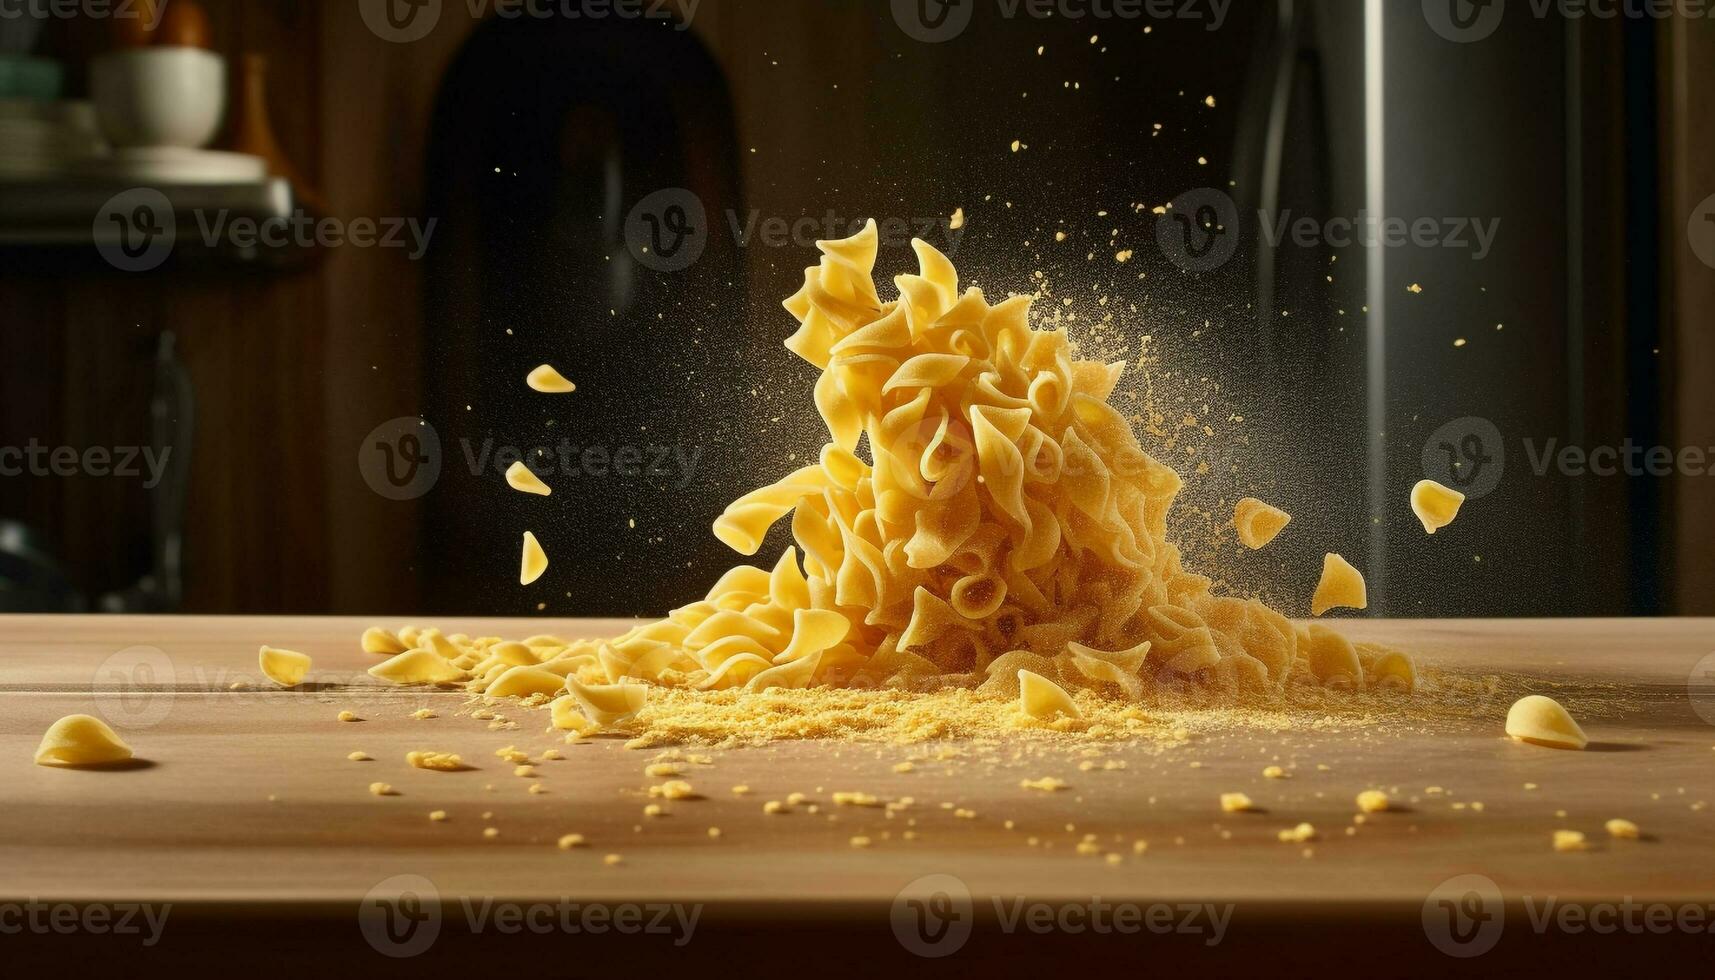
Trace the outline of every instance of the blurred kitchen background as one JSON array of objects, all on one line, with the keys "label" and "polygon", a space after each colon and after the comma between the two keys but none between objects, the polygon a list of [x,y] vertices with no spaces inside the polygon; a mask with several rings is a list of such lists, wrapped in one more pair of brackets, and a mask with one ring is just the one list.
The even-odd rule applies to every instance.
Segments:
[{"label": "blurred kitchen background", "polygon": [[[708,532],[726,502],[810,460],[822,437],[809,400],[815,372],[780,346],[794,324],[779,306],[815,259],[812,241],[872,216],[885,222],[879,279],[912,270],[911,234],[942,248],[990,297],[1041,290],[1037,311],[1103,353],[1132,361],[1126,409],[1159,423],[1145,443],[1187,475],[1183,547],[1235,588],[1303,609],[1326,550],[1344,553],[1371,577],[1372,616],[1715,614],[1715,23],[1707,19],[1573,16],[1519,2],[1320,0],[1015,3],[998,0],[159,0],[0,6],[0,609],[250,613],[652,615],[699,596],[734,559]],[[1291,528],[1270,550],[1244,554],[1218,526],[1247,493],[1291,510]],[[1471,492],[1458,524],[1427,538],[1405,504],[1410,486],[1428,473]],[[548,499],[509,491],[500,472],[540,446],[553,451]],[[522,530],[539,535],[553,564],[533,588],[515,584]],[[1347,241],[1342,223],[1370,215],[1417,230],[1380,246]],[[537,395],[522,378],[548,361],[579,385],[573,395]],[[1625,463],[1630,446],[1636,474],[1598,475],[1562,449]]]}]

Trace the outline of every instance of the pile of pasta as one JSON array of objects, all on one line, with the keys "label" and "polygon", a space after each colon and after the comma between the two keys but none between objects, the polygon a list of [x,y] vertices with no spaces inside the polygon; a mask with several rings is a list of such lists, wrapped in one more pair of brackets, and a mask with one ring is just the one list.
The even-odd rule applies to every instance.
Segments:
[{"label": "pile of pasta", "polygon": [[1125,364],[1081,360],[1064,330],[1032,330],[1026,295],[990,304],[978,288],[961,289],[951,261],[925,242],[914,241],[920,271],[895,278],[898,298],[883,301],[872,279],[878,240],[873,221],[851,239],[818,243],[823,255],[785,306],[801,324],[786,346],[821,371],[814,398],[829,435],[817,461],[733,502],[714,523],[714,534],[744,556],[758,553],[770,528],[788,517],[794,542],[768,567],[741,565],[722,576],[704,598],[614,639],[569,642],[551,637],[463,650],[472,688],[492,695],[570,692],[565,709],[591,721],[620,716],[643,702],[643,682],[693,688],[920,687],[962,684],[1016,697],[1021,669],[1075,687],[1135,698],[1164,683],[1280,688],[1293,676],[1344,686],[1413,685],[1411,661],[1398,651],[1351,642],[1324,626],[1299,627],[1260,601],[1218,595],[1210,578],[1184,569],[1167,522],[1182,481],[1172,468],[1146,454],[1127,419],[1110,404]]}]

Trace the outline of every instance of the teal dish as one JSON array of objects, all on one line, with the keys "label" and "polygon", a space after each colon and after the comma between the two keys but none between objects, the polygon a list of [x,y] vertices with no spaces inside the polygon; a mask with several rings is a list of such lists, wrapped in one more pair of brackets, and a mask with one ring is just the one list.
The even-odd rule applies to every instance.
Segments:
[{"label": "teal dish", "polygon": [[13,56],[0,56],[0,98],[20,98],[42,100],[52,100],[58,98],[62,91],[64,79],[63,66],[58,62],[50,59]]}]

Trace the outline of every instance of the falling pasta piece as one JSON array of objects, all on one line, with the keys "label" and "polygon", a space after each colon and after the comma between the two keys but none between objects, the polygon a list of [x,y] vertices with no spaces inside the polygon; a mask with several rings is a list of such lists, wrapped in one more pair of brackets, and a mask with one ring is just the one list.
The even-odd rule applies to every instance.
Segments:
[{"label": "falling pasta piece", "polygon": [[89,715],[75,714],[61,718],[48,728],[36,750],[34,761],[37,765],[55,767],[71,767],[101,765],[133,759],[133,750],[104,721]]},{"label": "falling pasta piece", "polygon": [[552,492],[550,487],[544,482],[522,461],[516,461],[509,466],[504,475],[510,487],[518,491],[548,497]]},{"label": "falling pasta piece", "polygon": [[1452,523],[1466,498],[1464,494],[1430,480],[1422,480],[1413,487],[1410,497],[1411,508],[1428,534],[1433,534],[1438,530]]},{"label": "falling pasta piece", "polygon": [[1555,700],[1541,695],[1530,695],[1519,700],[1509,709],[1505,725],[1506,734],[1523,742],[1560,749],[1581,750],[1587,746],[1588,738],[1567,710]]},{"label": "falling pasta piece", "polygon": [[258,662],[263,673],[271,680],[283,687],[294,687],[302,683],[312,664],[311,658],[299,652],[263,646],[259,650]]},{"label": "falling pasta piece", "polygon": [[1240,500],[1235,507],[1234,522],[1238,537],[1244,546],[1253,550],[1259,549],[1270,543],[1285,527],[1292,520],[1289,514],[1258,499],[1246,497]]},{"label": "falling pasta piece", "polygon": [[1028,670],[1020,669],[1017,673],[1020,687],[1019,704],[1021,710],[1026,716],[1043,721],[1051,721],[1061,716],[1077,718],[1081,715],[1075,703],[1065,690],[1047,678]]},{"label": "falling pasta piece", "polygon": [[1325,556],[1323,571],[1312,601],[1312,615],[1319,616],[1334,608],[1367,609],[1367,594],[1365,581],[1361,573],[1339,554],[1330,553]]},{"label": "falling pasta piece", "polygon": [[468,678],[468,673],[442,657],[423,649],[414,649],[393,657],[369,669],[368,673],[373,676],[397,684],[445,684],[461,682]]},{"label": "falling pasta piece", "polygon": [[523,536],[523,542],[520,575],[520,584],[526,586],[533,584],[544,574],[548,566],[548,559],[540,544],[532,532],[526,531]]},{"label": "falling pasta piece", "polygon": [[570,393],[576,390],[575,384],[565,378],[552,366],[544,364],[531,371],[527,377],[528,386],[536,391],[544,393]]}]

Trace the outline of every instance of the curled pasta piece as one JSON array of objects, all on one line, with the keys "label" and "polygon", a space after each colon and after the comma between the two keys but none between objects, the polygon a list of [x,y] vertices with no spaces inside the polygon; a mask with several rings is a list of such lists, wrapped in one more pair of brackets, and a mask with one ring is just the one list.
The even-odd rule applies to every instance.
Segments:
[{"label": "curled pasta piece", "polygon": [[1367,608],[1367,593],[1365,581],[1361,573],[1339,554],[1330,553],[1325,556],[1322,574],[1312,600],[1312,615],[1319,616],[1334,608],[1342,607],[1362,610]]},{"label": "curled pasta piece", "polygon": [[1238,537],[1244,546],[1253,550],[1260,549],[1272,541],[1291,520],[1290,515],[1283,511],[1255,498],[1246,497],[1240,500],[1235,507],[1234,522]]},{"label": "curled pasta piece", "polygon": [[1314,623],[1308,629],[1308,642],[1305,653],[1312,674],[1316,680],[1328,685],[1357,688],[1363,686],[1364,674],[1356,649],[1351,642],[1338,632]]},{"label": "curled pasta piece", "polygon": [[1081,717],[1081,713],[1070,695],[1062,688],[1046,677],[1026,669],[1018,669],[1017,674],[1020,690],[1020,710],[1028,717],[1042,721],[1051,721],[1063,716],[1076,719]]},{"label": "curled pasta piece", "polygon": [[809,686],[814,676],[822,654],[818,652],[789,662],[773,666],[756,674],[745,685],[746,690],[755,692],[776,688],[802,689]]}]

